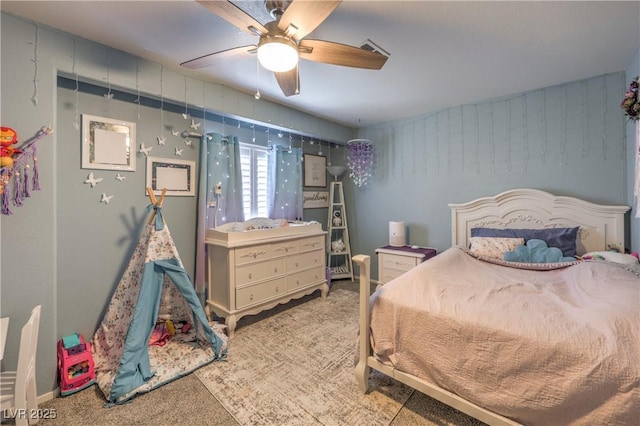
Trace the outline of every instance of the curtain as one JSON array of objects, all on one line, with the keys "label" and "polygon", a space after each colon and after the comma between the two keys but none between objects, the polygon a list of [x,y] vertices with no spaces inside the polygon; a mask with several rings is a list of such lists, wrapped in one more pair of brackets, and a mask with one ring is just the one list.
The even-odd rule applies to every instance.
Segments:
[{"label": "curtain", "polygon": [[302,171],[302,150],[299,148],[287,148],[277,147],[273,153],[269,156],[269,183],[268,187],[269,195],[268,199],[269,211],[269,217],[273,219],[285,218],[291,220],[301,220],[303,216]]},{"label": "curtain", "polygon": [[635,149],[634,153],[635,159],[634,190],[634,194],[636,205],[635,217],[640,219],[640,121],[637,120],[635,124],[636,128],[635,141]]},{"label": "curtain", "polygon": [[[220,134],[215,133],[203,136],[200,146],[198,200],[198,220],[195,287],[198,293],[203,294],[206,287],[206,247],[205,240],[206,230],[227,222],[240,222],[244,221],[242,190],[242,174],[239,143],[236,136],[224,136]],[[219,195],[214,194],[216,185],[220,186],[221,190]]]}]

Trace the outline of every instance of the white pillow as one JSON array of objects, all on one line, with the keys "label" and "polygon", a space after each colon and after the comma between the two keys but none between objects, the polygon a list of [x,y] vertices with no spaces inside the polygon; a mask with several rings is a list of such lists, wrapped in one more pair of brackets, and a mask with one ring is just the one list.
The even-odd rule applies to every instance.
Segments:
[{"label": "white pillow", "polygon": [[599,252],[589,252],[582,256],[583,259],[588,259],[603,260],[616,263],[625,264],[637,264],[639,259],[631,255],[617,252],[609,251],[601,251]]},{"label": "white pillow", "polygon": [[511,238],[489,237],[470,237],[470,252],[478,256],[482,256],[503,259],[504,253],[507,251],[514,251],[517,246],[524,244],[524,238]]}]

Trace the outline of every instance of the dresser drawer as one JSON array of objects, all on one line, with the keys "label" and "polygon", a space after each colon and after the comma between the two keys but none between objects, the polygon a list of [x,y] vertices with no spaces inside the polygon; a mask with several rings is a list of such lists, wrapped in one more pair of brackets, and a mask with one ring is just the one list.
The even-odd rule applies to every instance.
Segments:
[{"label": "dresser drawer", "polygon": [[237,287],[254,283],[273,278],[280,275],[284,275],[285,271],[285,262],[284,258],[281,258],[242,266],[237,268],[236,273],[236,278],[235,282]]},{"label": "dresser drawer", "polygon": [[381,279],[383,283],[386,283],[399,276],[403,274],[408,271],[396,269],[384,268],[382,272],[382,274]]},{"label": "dresser drawer", "polygon": [[287,276],[287,291],[293,291],[297,289],[302,288],[317,282],[325,278],[325,271],[323,266],[322,266],[291,274]]},{"label": "dresser drawer", "polygon": [[298,252],[298,243],[295,239],[290,241],[276,243],[271,244],[271,253],[272,257],[286,256],[287,255],[294,254]]},{"label": "dresser drawer", "polygon": [[397,269],[403,272],[407,271],[419,264],[421,260],[417,258],[399,255],[389,254],[384,253],[381,257],[380,261],[382,262],[384,268],[390,268]]},{"label": "dresser drawer", "polygon": [[268,244],[259,245],[235,249],[235,264],[240,265],[257,261],[264,260],[271,258],[271,246]]},{"label": "dresser drawer", "polygon": [[286,259],[287,273],[295,272],[306,269],[316,266],[322,266],[324,261],[324,251],[320,250],[315,250],[317,251],[308,252],[295,255],[289,257]]},{"label": "dresser drawer", "polygon": [[245,287],[236,290],[236,307],[241,308],[262,302],[263,301],[279,297],[287,291],[286,286],[286,280],[284,276],[276,279]]},{"label": "dresser drawer", "polygon": [[298,251],[301,252],[316,250],[324,248],[324,235],[319,236],[304,238],[298,240],[298,247],[299,247]]}]

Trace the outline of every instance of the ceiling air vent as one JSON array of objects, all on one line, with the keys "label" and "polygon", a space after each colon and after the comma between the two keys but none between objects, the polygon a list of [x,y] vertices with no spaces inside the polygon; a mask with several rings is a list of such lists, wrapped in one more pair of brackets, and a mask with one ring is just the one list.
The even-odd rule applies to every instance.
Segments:
[{"label": "ceiling air vent", "polygon": [[368,39],[364,41],[364,42],[360,44],[360,48],[367,51],[374,52],[381,54],[389,58],[390,54],[379,46],[369,39]]}]

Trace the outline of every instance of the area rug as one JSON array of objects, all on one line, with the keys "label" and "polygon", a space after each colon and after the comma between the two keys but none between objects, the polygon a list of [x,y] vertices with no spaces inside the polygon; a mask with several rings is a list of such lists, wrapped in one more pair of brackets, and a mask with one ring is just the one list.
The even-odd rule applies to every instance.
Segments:
[{"label": "area rug", "polygon": [[370,379],[370,391],[367,395],[360,392],[354,377],[354,360],[358,330],[358,294],[344,289],[334,289],[324,301],[318,297],[236,330],[226,361],[211,364],[197,371],[196,375],[213,395],[241,425],[389,425],[414,390],[374,371]]}]

